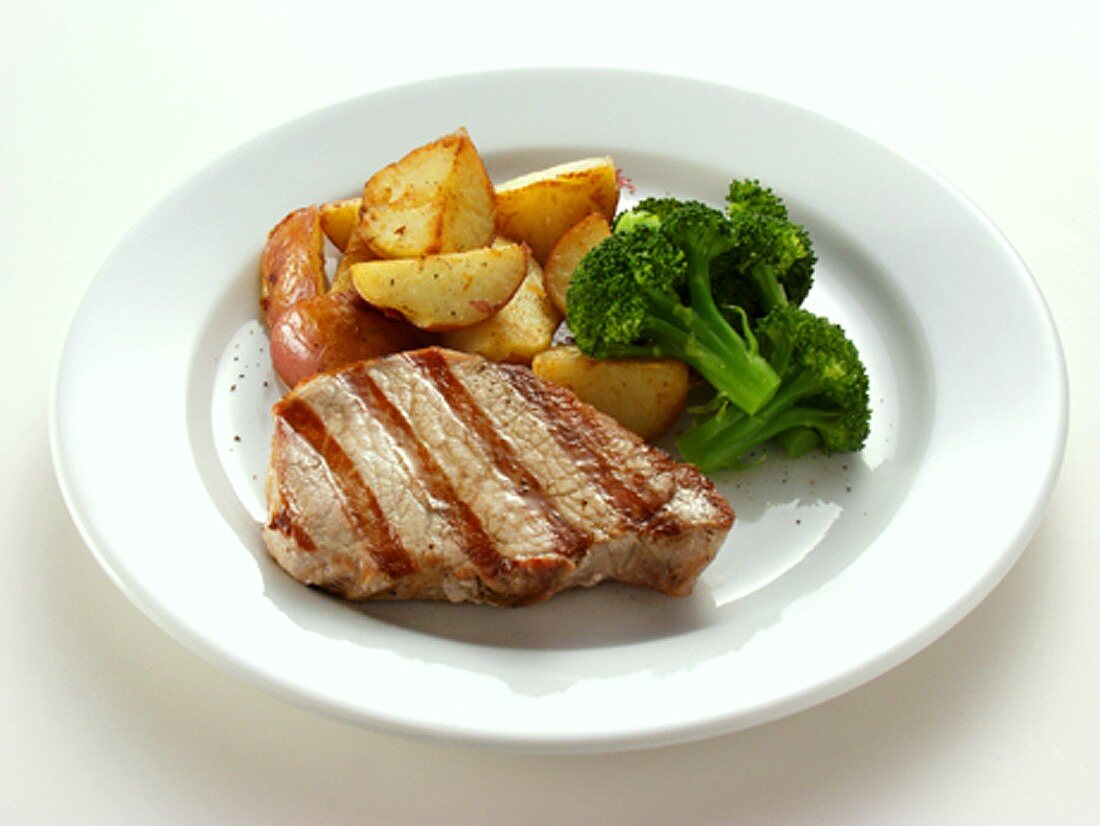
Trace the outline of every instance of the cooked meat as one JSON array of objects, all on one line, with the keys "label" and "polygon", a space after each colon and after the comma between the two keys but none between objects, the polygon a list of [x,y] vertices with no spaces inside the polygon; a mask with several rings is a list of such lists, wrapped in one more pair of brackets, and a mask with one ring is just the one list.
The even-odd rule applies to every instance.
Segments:
[{"label": "cooked meat", "polygon": [[500,364],[436,347],[356,363],[305,381],[274,407],[275,432],[267,484],[270,518],[262,533],[272,557],[296,579],[350,598],[432,599],[511,605],[534,603],[565,589],[612,579],[650,587],[670,595],[688,595],[733,523],[733,510],[701,473],[650,446],[561,387],[537,379],[527,367]]}]

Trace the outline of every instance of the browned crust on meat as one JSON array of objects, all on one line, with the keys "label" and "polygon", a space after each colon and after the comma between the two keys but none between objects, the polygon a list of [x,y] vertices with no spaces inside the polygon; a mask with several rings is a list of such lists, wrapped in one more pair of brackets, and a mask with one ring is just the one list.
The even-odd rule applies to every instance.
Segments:
[{"label": "browned crust on meat", "polygon": [[[374,493],[356,468],[353,460],[329,434],[321,417],[301,398],[291,395],[276,405],[276,416],[307,442],[310,446],[326,463],[333,477],[342,508],[361,539],[363,547],[384,574],[394,580],[415,572],[417,563],[390,524],[383,516]],[[283,500],[288,500],[284,489]]]},{"label": "browned crust on meat", "polygon": [[387,398],[371,377],[365,365],[358,364],[340,374],[340,378],[369,411],[373,415],[381,419],[401,448],[414,458],[428,494],[439,502],[439,507],[445,511],[450,527],[461,536],[460,544],[483,576],[494,580],[511,569],[512,561],[500,554],[476,513],[460,498],[441,468],[422,441],[417,438],[404,414]]},{"label": "browned crust on meat", "polygon": [[[657,499],[641,474],[629,471],[613,461],[602,448],[598,435],[608,426],[608,419],[590,406],[578,404],[575,396],[567,388],[541,381],[530,370],[506,366],[502,371],[509,383],[530,403],[542,411],[554,438],[575,459],[578,470],[586,474],[612,500],[622,517],[621,525],[624,529],[676,533],[675,520],[669,520],[659,508],[664,503]],[[658,472],[671,470],[675,463],[663,453],[652,451],[651,459],[658,467]],[[643,448],[643,441],[630,434],[630,440],[638,450]]]},{"label": "browned crust on meat", "polygon": [[567,557],[575,557],[584,553],[591,543],[591,537],[584,531],[566,521],[546,494],[539,482],[489,420],[466,389],[453,373],[445,350],[432,347],[408,353],[404,356],[434,384],[455,414],[478,438],[490,456],[494,466],[508,478],[520,494],[527,498],[551,527],[558,541],[555,552]]}]

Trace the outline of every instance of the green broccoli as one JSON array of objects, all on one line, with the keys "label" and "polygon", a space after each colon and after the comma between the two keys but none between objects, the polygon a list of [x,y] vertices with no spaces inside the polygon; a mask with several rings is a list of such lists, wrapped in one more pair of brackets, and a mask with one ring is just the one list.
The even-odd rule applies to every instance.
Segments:
[{"label": "green broccoli", "polygon": [[[753,179],[732,181],[725,205],[739,243],[715,262],[716,302],[723,307],[739,307],[752,319],[761,318],[776,307],[788,304],[801,305],[811,289],[816,258],[810,238],[804,227],[790,221],[786,206],[774,192]],[[719,275],[719,270],[732,269],[737,275]]]},{"label": "green broccoli", "polygon": [[799,456],[819,446],[827,453],[861,450],[869,432],[870,415],[867,374],[857,350],[842,328],[804,309],[787,305],[775,309],[755,326],[761,354],[767,358],[783,382],[772,398],[751,415],[717,396],[706,418],[678,439],[677,445],[683,457],[707,472],[726,467],[742,467],[745,455],[774,438],[793,456]]},{"label": "green broccoli", "polygon": [[719,211],[698,202],[678,202],[660,198],[661,209],[638,208],[620,219],[613,234],[590,251],[574,271],[567,293],[568,323],[582,352],[598,358],[641,356],[677,358],[692,367],[721,394],[745,412],[755,412],[770,399],[780,384],[778,375],[760,353],[746,318],[741,318],[740,332],[731,325],[713,299],[710,266],[716,257],[733,248],[737,241],[728,219]]},{"label": "green broccoli", "polygon": [[783,221],[788,220],[788,211],[782,199],[771,189],[762,185],[758,179],[736,179],[730,183],[727,191],[726,202],[727,212],[731,217],[741,212],[757,214]]},{"label": "green broccoli", "polygon": [[653,226],[657,226],[673,212],[688,202],[669,196],[664,197],[648,197],[642,200],[630,210],[621,212],[615,217],[612,227],[614,232],[626,232],[640,224],[647,224]]}]

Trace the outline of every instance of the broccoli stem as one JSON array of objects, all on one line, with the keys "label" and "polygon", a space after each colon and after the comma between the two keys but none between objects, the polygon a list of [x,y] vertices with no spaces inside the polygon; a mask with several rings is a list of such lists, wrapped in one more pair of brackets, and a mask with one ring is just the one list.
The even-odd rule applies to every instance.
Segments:
[{"label": "broccoli stem", "polygon": [[765,315],[776,307],[788,305],[788,299],[785,291],[773,271],[765,265],[757,264],[747,269],[746,274],[752,282],[756,289]]},{"label": "broccoli stem", "polygon": [[671,296],[657,290],[649,290],[647,294],[650,311],[645,324],[646,337],[653,343],[653,354],[682,360],[694,369],[719,392],[739,408],[747,412],[755,412],[773,397],[780,383],[779,377],[766,359],[761,356],[751,335],[748,341],[737,334],[720,313],[707,292],[707,299],[699,305],[685,306]]},{"label": "broccoli stem", "polygon": [[811,428],[801,426],[782,432],[776,437],[776,441],[781,445],[790,458],[799,458],[811,452],[822,444],[822,440],[817,431]]},{"label": "broccoli stem", "polygon": [[[725,467],[736,467],[740,458],[753,449],[789,431],[813,430],[830,424],[840,414],[827,410],[797,406],[798,402],[817,391],[820,385],[816,378],[802,374],[785,384],[770,400],[754,414],[746,415],[728,408],[688,431],[676,443],[683,457],[706,473]],[[799,438],[792,444],[800,456],[814,447]]]}]

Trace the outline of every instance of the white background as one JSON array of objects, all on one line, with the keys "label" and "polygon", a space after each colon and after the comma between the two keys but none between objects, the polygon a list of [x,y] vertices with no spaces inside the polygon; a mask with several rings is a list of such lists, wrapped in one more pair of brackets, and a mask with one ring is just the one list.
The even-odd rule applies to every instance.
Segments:
[{"label": "white background", "polygon": [[[1100,464],[1096,334],[1100,296],[1100,7],[1094,2],[993,2],[712,4],[681,2],[636,11],[599,3],[507,4],[234,3],[193,0],[187,3],[6,3],[0,35],[0,280],[6,299],[0,333],[5,372],[0,392],[0,525],[4,530],[0,611],[0,823],[701,823],[1080,824],[1100,822],[1100,536],[1093,468]],[[557,65],[635,67],[711,79],[778,97],[838,119],[925,162],[965,191],[1007,235],[1028,264],[1051,305],[1068,357],[1072,408],[1067,457],[1044,522],[1019,563],[986,601],[942,639],[894,671],[825,705],[755,729],[690,745],[617,755],[577,757],[520,756],[393,739],[300,711],[237,681],[176,644],[127,602],[96,565],[67,516],[50,467],[45,417],[51,369],[82,292],[115,242],[168,189],[229,149],[286,120],[332,102],[407,81],[482,69]]]}]

